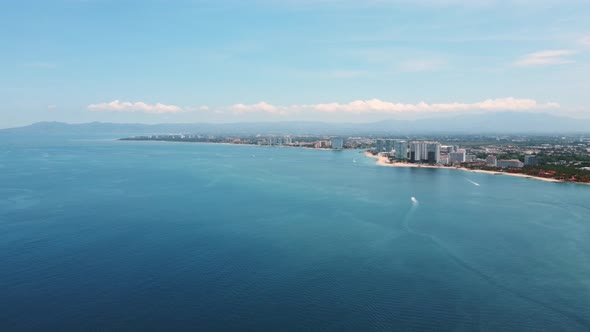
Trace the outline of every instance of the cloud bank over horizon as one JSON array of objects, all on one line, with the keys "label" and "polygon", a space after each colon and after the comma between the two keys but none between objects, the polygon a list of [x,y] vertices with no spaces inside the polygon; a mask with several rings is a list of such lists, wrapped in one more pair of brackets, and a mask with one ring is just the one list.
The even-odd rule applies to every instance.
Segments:
[{"label": "cloud bank over horizon", "polygon": [[113,100],[115,101],[88,105],[87,108],[92,111],[100,111],[123,112],[138,112],[158,114],[169,113],[177,113],[183,110],[180,106],[161,104],[163,103],[150,104],[143,102],[122,102],[118,100]]},{"label": "cloud bank over horizon", "polygon": [[479,102],[469,103],[454,102],[450,103],[429,103],[425,102],[413,103],[405,103],[385,101],[379,99],[357,100],[346,103],[333,102],[329,103],[284,105],[274,105],[263,101],[252,104],[239,103],[226,107],[213,108],[209,106],[191,107],[184,107],[159,103],[151,104],[142,101],[134,102],[121,102],[120,100],[88,105],[87,109],[92,111],[111,112],[138,112],[152,114],[171,114],[183,112],[208,112],[212,111],[218,114],[234,115],[261,114],[284,116],[299,114],[304,112],[308,113],[341,114],[403,114],[426,113],[451,113],[477,111],[535,111],[561,108],[560,104],[553,102],[541,103],[536,100],[510,97],[505,98],[487,99]]},{"label": "cloud bank over horizon", "polygon": [[362,114],[371,113],[388,114],[411,113],[433,113],[456,112],[479,111],[524,111],[554,109],[561,106],[557,103],[552,102],[546,103],[540,103],[531,99],[521,99],[510,97],[506,98],[488,99],[480,102],[470,103],[461,103],[457,102],[449,103],[431,103],[421,102],[412,104],[384,101],[379,99],[357,100],[347,103],[328,103],[282,106],[277,106],[262,102],[250,105],[238,104],[229,107],[237,114],[252,112],[263,112],[271,114],[278,114],[282,115],[305,110],[328,113],[349,113]]}]

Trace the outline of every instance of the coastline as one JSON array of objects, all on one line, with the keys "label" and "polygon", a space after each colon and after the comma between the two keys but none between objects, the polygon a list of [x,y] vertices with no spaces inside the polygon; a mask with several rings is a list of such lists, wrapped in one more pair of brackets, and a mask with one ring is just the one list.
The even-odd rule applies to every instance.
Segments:
[{"label": "coastline", "polygon": [[263,145],[248,143],[241,143],[219,142],[208,142],[186,141],[160,140],[156,140],[124,139],[118,138],[116,139],[106,139],[109,140],[119,141],[126,142],[154,142],[173,143],[188,144],[186,143],[197,144],[213,144],[230,146],[242,146],[255,147],[278,148],[291,148],[311,150],[322,151],[336,151],[359,150],[363,149],[358,149],[346,148],[342,149],[322,148],[308,147],[304,146],[290,145]]},{"label": "coastline", "polygon": [[576,182],[572,182],[549,178],[537,177],[525,174],[513,173],[509,173],[496,171],[480,170],[475,170],[462,167],[452,167],[436,166],[416,164],[396,162],[390,163],[387,157],[373,155],[365,150],[364,155],[370,158],[376,159],[376,164],[380,166],[391,167],[419,168],[449,169],[454,170],[458,170],[468,172],[489,174],[492,175],[501,175],[533,179],[542,181],[546,182],[561,183],[568,183],[577,184],[590,185],[590,183]]}]

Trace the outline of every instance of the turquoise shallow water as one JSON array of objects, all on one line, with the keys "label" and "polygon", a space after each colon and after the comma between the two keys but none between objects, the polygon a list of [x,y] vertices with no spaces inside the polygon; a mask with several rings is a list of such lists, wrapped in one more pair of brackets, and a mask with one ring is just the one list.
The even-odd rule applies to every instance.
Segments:
[{"label": "turquoise shallow water", "polygon": [[0,331],[160,330],[341,331],[386,330],[520,331],[527,330],[584,331],[590,329],[590,187],[438,169],[399,169],[379,167],[356,151],[326,151],[222,145],[140,142],[55,140],[42,143],[0,141]]}]

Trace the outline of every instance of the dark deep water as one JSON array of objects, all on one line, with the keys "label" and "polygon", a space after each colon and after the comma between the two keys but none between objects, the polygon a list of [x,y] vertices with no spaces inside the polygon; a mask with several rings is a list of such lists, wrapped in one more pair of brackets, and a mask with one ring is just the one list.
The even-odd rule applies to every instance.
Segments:
[{"label": "dark deep water", "polygon": [[590,186],[547,183],[540,181],[449,170],[380,168],[357,151],[338,152],[224,145],[140,142],[58,140],[42,143],[0,142],[0,331],[162,331],[166,330],[207,331],[353,331],[384,330],[521,331],[530,330],[585,331],[590,329]]}]

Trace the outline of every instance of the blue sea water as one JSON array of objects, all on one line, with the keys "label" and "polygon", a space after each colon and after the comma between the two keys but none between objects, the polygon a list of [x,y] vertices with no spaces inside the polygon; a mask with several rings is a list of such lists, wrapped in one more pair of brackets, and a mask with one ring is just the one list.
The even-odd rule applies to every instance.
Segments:
[{"label": "blue sea water", "polygon": [[206,144],[59,140],[31,143],[19,140],[0,142],[0,331],[330,331],[409,330],[458,331],[586,331],[590,329],[590,186],[548,183],[534,180],[440,169],[409,169],[380,167],[357,151],[329,151]]}]

